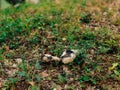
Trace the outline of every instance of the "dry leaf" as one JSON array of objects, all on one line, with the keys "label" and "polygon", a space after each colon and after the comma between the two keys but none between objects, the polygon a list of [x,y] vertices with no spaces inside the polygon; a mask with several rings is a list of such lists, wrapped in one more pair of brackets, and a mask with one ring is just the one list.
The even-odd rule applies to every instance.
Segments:
[{"label": "dry leaf", "polygon": [[55,1],[58,5],[60,2],[59,0],[55,0]]},{"label": "dry leaf", "polygon": [[41,72],[40,75],[44,78],[49,76],[49,74],[45,71]]},{"label": "dry leaf", "polygon": [[14,64],[13,63],[12,68],[17,68],[17,66],[18,65]]},{"label": "dry leaf", "polygon": [[66,74],[70,74],[71,73],[68,69],[68,67],[64,66],[63,65],[63,70],[64,70]]},{"label": "dry leaf", "polygon": [[11,90],[16,90],[14,85],[12,85],[10,89]]},{"label": "dry leaf", "polygon": [[32,82],[28,82],[31,86],[35,86],[35,82],[31,81]]},{"label": "dry leaf", "polygon": [[47,38],[50,39],[54,38],[54,36],[50,35],[48,35]]},{"label": "dry leaf", "polygon": [[62,87],[59,85],[57,85],[56,89],[58,90],[62,90]]},{"label": "dry leaf", "polygon": [[6,73],[7,73],[9,77],[11,77],[17,72],[19,71],[16,69],[10,69],[12,70],[7,70]]}]

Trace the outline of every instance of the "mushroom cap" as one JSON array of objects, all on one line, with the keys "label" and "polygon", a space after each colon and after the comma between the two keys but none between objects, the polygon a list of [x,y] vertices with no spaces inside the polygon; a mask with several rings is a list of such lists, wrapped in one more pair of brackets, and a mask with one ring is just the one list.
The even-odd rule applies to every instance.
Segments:
[{"label": "mushroom cap", "polygon": [[65,50],[61,56],[62,62],[65,64],[72,62],[73,62],[77,55],[78,51],[79,50]]},{"label": "mushroom cap", "polygon": [[67,57],[64,57],[63,56],[62,61],[64,64],[69,64],[67,63],[73,62],[76,57],[77,56],[73,53],[71,53],[71,55]]},{"label": "mushroom cap", "polygon": [[48,62],[52,60],[52,55],[48,54],[44,54],[43,58],[43,62],[44,61]]}]

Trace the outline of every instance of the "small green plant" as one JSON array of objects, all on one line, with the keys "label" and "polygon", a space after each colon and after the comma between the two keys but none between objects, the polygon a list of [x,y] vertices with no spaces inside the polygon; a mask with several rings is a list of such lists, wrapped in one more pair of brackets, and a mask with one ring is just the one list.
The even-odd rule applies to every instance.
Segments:
[{"label": "small green plant", "polygon": [[92,77],[85,75],[84,75],[80,77],[80,81],[81,83],[84,82],[91,82],[92,84],[96,84],[95,78],[94,80]]},{"label": "small green plant", "polygon": [[12,57],[12,53],[9,53],[5,54],[6,58],[11,58]]},{"label": "small green plant", "polygon": [[36,86],[32,86],[31,85],[30,90],[38,90],[38,87]]},{"label": "small green plant", "polygon": [[22,77],[28,77],[26,75],[28,74],[24,71],[20,71],[22,72],[17,72],[18,75]]},{"label": "small green plant", "polygon": [[80,65],[86,61],[87,61],[87,55],[85,49],[81,49],[80,51],[79,49],[79,56],[78,54],[74,62],[79,65]]},{"label": "small green plant", "polygon": [[53,7],[50,12],[51,12],[53,16],[60,15],[61,15],[62,12],[61,11],[56,9],[56,8]]},{"label": "small green plant", "polygon": [[19,45],[19,43],[17,41],[16,43],[12,42],[9,44],[9,48],[12,49],[16,49]]},{"label": "small green plant", "polygon": [[111,48],[107,47],[99,46],[101,47],[97,47],[99,48],[98,53],[99,54],[103,54],[107,53],[110,49]]},{"label": "small green plant", "polygon": [[25,59],[22,59],[22,64],[20,65],[21,71],[17,72],[19,76],[20,75],[22,77],[28,78],[27,71],[27,66],[25,62]]},{"label": "small green plant", "polygon": [[82,39],[85,40],[94,40],[95,39],[95,35],[92,31],[88,30],[84,30],[86,31],[82,34]]},{"label": "small green plant", "polygon": [[80,19],[81,23],[86,23],[86,24],[90,23],[92,18],[91,19],[91,14],[84,13],[82,14]]},{"label": "small green plant", "polygon": [[14,85],[15,85],[18,80],[18,78],[9,78],[8,80]]},{"label": "small green plant", "polygon": [[61,83],[66,82],[66,78],[64,76],[60,75],[58,77],[58,81]]},{"label": "small green plant", "polygon": [[119,61],[120,59],[120,55],[118,55],[120,54],[116,55],[116,57]]},{"label": "small green plant", "polygon": [[63,73],[59,75],[58,76],[58,83],[63,83],[67,81],[66,74],[63,70]]},{"label": "small green plant", "polygon": [[2,32],[0,35],[0,44],[6,41],[7,39],[7,37],[6,32]]},{"label": "small green plant", "polygon": [[83,8],[87,5],[86,4],[87,0],[82,0],[81,5]]},{"label": "small green plant", "polygon": [[35,77],[38,83],[39,82],[40,82],[42,78],[42,77],[36,74]]},{"label": "small green plant", "polygon": [[22,59],[22,63],[21,67],[23,71],[27,71],[27,66],[25,62],[25,59]]},{"label": "small green plant", "polygon": [[42,68],[39,62],[37,61],[36,60],[35,69],[41,70],[40,69]]},{"label": "small green plant", "polygon": [[34,35],[36,36],[33,36],[31,40],[29,42],[33,44],[37,44],[39,42],[39,38],[38,35]]},{"label": "small green plant", "polygon": [[0,49],[0,61],[3,60],[4,60],[3,55],[4,50],[2,49]]}]

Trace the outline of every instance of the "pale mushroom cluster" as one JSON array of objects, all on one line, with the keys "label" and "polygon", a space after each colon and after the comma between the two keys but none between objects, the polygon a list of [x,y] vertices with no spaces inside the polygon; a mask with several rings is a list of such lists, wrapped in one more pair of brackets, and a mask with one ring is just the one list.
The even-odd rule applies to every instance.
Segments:
[{"label": "pale mushroom cluster", "polygon": [[79,53],[79,51],[77,50],[65,50],[60,57],[54,56],[53,56],[50,54],[44,54],[42,60],[46,62],[55,61],[62,61],[62,63],[67,64],[74,61],[76,57]]}]

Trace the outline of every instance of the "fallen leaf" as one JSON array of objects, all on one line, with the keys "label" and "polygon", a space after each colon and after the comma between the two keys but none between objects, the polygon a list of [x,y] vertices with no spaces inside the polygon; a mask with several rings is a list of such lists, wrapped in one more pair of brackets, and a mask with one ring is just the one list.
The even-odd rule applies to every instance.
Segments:
[{"label": "fallen leaf", "polygon": [[46,72],[48,71],[44,71],[39,74],[44,78],[49,76],[50,75]]},{"label": "fallen leaf", "polygon": [[14,64],[13,63],[12,68],[17,68],[17,66],[18,65]]},{"label": "fallen leaf", "polygon": [[54,36],[50,35],[52,36],[48,35],[47,38],[50,39],[54,38]]},{"label": "fallen leaf", "polygon": [[31,86],[35,86],[35,82],[31,81],[32,82],[28,82]]},{"label": "fallen leaf", "polygon": [[64,66],[63,65],[63,70],[64,70],[66,74],[70,74],[71,73],[69,69],[68,71],[68,67]]},{"label": "fallen leaf", "polygon": [[89,86],[85,89],[88,90],[95,90],[95,87]]},{"label": "fallen leaf", "polygon": [[9,77],[11,77],[17,72],[19,71],[16,69],[10,69],[12,70],[7,70],[6,73],[7,73]]},{"label": "fallen leaf", "polygon": [[62,90],[62,87],[59,85],[57,85],[56,88],[52,89],[55,90]]}]

